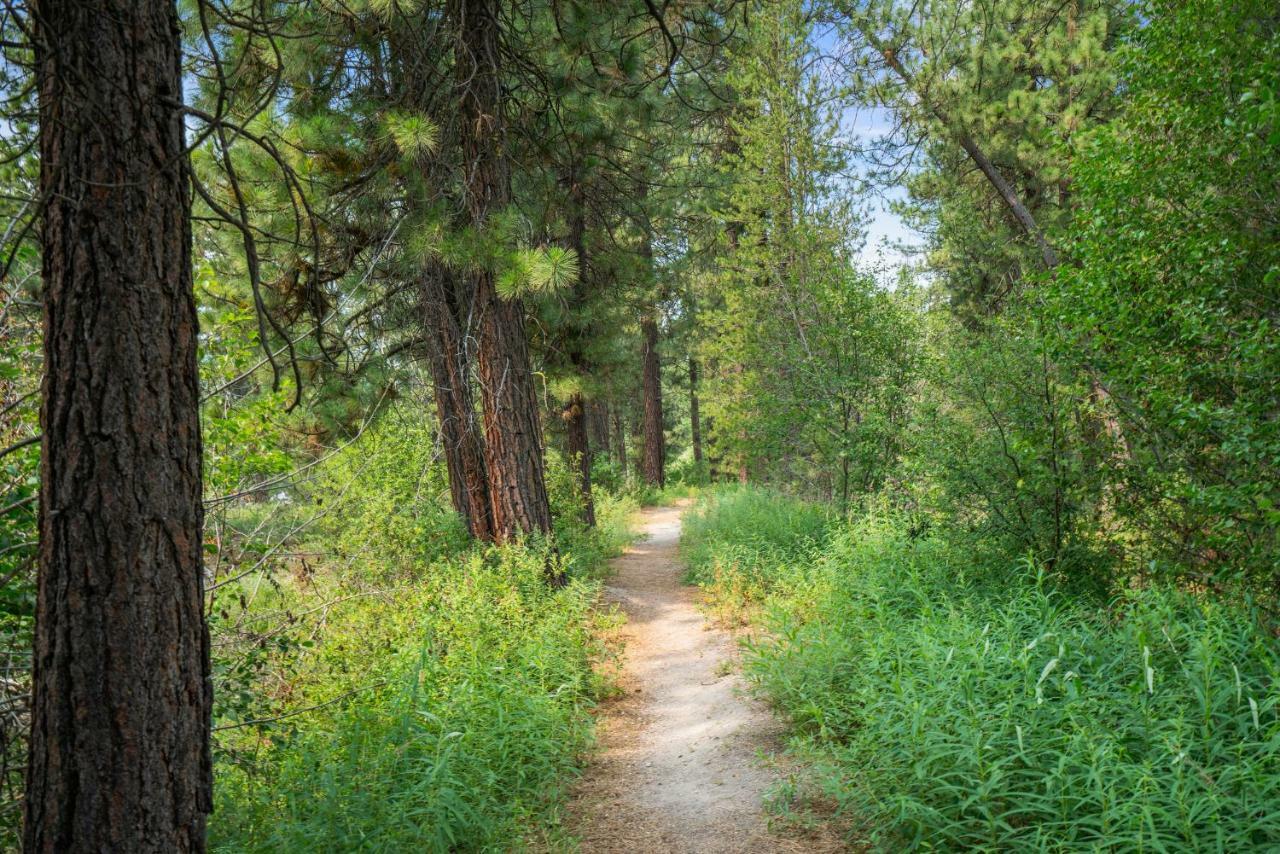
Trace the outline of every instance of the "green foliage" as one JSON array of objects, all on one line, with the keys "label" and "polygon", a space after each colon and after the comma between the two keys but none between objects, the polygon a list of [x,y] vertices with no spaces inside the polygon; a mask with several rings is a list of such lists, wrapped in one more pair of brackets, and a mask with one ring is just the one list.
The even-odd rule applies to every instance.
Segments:
[{"label": "green foliage", "polygon": [[[604,496],[596,503],[601,525],[590,533],[567,520],[577,517],[558,501],[558,554],[542,543],[496,548],[467,547],[463,526],[451,511],[429,428],[390,413],[354,446],[317,465],[303,499],[283,506],[285,529],[320,513],[292,550],[299,558],[218,588],[214,608],[218,807],[211,826],[211,843],[219,851],[491,851],[554,832],[563,787],[591,740],[589,709],[602,687],[591,666],[598,655],[595,570],[628,539],[627,518],[635,505]],[[561,561],[572,581],[563,591],[545,585],[546,562]],[[257,508],[248,507],[235,524],[264,535]]]},{"label": "green foliage", "polygon": [[[881,849],[1014,850],[1262,850],[1280,844],[1280,788],[1274,771],[1280,758],[1280,663],[1269,628],[1247,605],[1209,600],[1162,586],[1131,590],[1106,606],[1068,595],[1026,561],[981,566],[968,545],[937,536],[912,537],[903,518],[882,512],[836,529],[815,549],[804,514],[764,493],[707,503],[687,529],[694,574],[712,584],[725,584],[712,567],[748,563],[769,631],[749,647],[747,673],[793,722],[796,746],[813,764],[816,785]],[[782,517],[800,518],[794,533],[772,532],[761,547],[742,554],[740,524],[761,519],[770,502]]]},{"label": "green foliage", "polygon": [[732,54],[727,79],[738,97],[728,133],[730,153],[721,164],[724,198],[718,215],[728,224],[718,269],[708,275],[708,298],[698,317],[703,330],[699,355],[709,374],[706,414],[715,421],[715,453],[745,465],[754,476],[813,485],[813,492],[848,503],[856,494],[879,486],[897,459],[905,414],[905,393],[915,362],[916,317],[908,295],[884,291],[871,273],[854,267],[858,236],[857,196],[842,185],[847,145],[833,104],[841,94],[826,75],[812,24],[800,3],[764,3],[758,8]]},{"label": "green foliage", "polygon": [[1111,544],[1102,501],[1104,457],[1109,451],[1087,401],[1087,388],[1076,373],[1062,369],[1051,357],[1042,324],[1028,311],[1019,309],[996,319],[981,333],[968,332],[950,317],[935,317],[923,382],[915,399],[909,451],[898,474],[902,485],[896,502],[918,514],[917,524],[938,524],[969,537],[976,547],[1004,555],[1029,553],[1062,575],[1107,584],[1115,567],[1106,550]]},{"label": "green foliage", "polygon": [[595,454],[592,459],[591,476],[593,485],[606,493],[616,494],[622,492],[626,485],[621,465],[618,460],[601,452]]},{"label": "green foliage", "polygon": [[[1112,116],[1119,104],[1114,46],[1134,27],[1134,4],[1123,0],[1072,0],[1066,3],[1037,0],[872,0],[866,3],[838,4],[840,26],[857,58],[853,83],[863,101],[891,108],[902,127],[871,144],[877,152],[871,167],[885,180],[905,184],[911,197],[897,209],[928,236],[929,264],[958,313],[972,319],[999,312],[1041,266],[1040,252],[958,140],[960,132],[968,136],[1009,183],[1051,241],[1070,222],[1074,208],[1072,143],[1085,131]],[[902,157],[915,159],[918,167],[903,178],[900,171]],[[884,57],[890,52],[902,70],[894,69]]]},{"label": "green foliage", "polygon": [[499,292],[508,298],[519,297],[532,292],[560,289],[578,279],[578,262],[574,253],[561,247],[550,246],[541,248],[521,248],[504,258],[496,281]]},{"label": "green foliage", "polygon": [[225,736],[218,778],[218,808],[211,834],[214,849],[223,851],[484,850],[510,843],[554,815],[561,786],[590,740],[588,709],[597,689],[590,665],[596,649],[591,633],[593,585],[575,581],[566,591],[550,592],[543,580],[544,555],[537,550],[510,549],[500,553],[475,553],[427,564],[399,590],[367,598],[330,616],[321,645],[290,685],[292,703],[303,708],[336,701],[334,705]]},{"label": "green foliage", "polygon": [[395,111],[388,113],[384,118],[385,132],[400,154],[412,162],[423,162],[439,149],[439,129],[428,117]]},{"label": "green foliage", "polygon": [[711,608],[720,621],[732,624],[746,622],[755,605],[763,600],[776,581],[777,566],[807,566],[825,544],[835,517],[828,509],[775,492],[753,487],[720,487],[702,496],[695,512],[685,515],[682,531],[681,552],[688,566],[686,580],[705,587]]},{"label": "green foliage", "polygon": [[1126,56],[1126,105],[1121,117],[1080,141],[1076,183],[1083,211],[1072,233],[1071,253],[1075,260],[1050,287],[1050,304],[1062,331],[1058,359],[1102,377],[1123,427],[1128,452],[1113,458],[1117,508],[1131,526],[1143,533],[1161,570],[1221,582],[1241,577],[1274,585],[1280,514],[1280,422],[1274,417],[1280,356],[1275,307],[1280,290],[1280,116],[1276,84],[1280,77],[1280,34],[1273,3],[1152,2],[1144,12],[1150,18]]},{"label": "green foliage", "polygon": [[759,568],[790,560],[802,561],[821,549],[827,540],[834,518],[824,507],[775,492],[753,487],[721,487],[703,496],[695,512],[687,515],[682,528],[682,555],[690,567],[689,579],[696,583],[707,583],[711,578],[705,573],[725,551],[749,556],[750,566]]},{"label": "green foliage", "polygon": [[436,428],[415,413],[390,411],[352,445],[318,466],[312,486],[299,498],[301,503],[314,505],[322,514],[317,521],[316,535],[343,558],[361,560],[366,554],[374,560],[358,569],[365,576],[378,569],[400,576],[443,557],[464,551],[468,540],[465,525],[449,505],[447,480],[438,456]]},{"label": "green foliage", "polygon": [[686,485],[692,487],[702,487],[710,484],[710,468],[706,459],[695,461],[691,453],[685,453],[673,463],[668,465],[666,476],[667,483],[673,486],[678,485]]}]

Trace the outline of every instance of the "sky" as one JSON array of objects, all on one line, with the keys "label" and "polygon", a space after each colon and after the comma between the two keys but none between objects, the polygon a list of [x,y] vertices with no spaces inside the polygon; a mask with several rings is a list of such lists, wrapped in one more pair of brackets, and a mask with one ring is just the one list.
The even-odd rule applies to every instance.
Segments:
[{"label": "sky", "polygon": [[[911,260],[894,245],[918,246],[922,245],[922,237],[889,208],[891,201],[906,199],[905,190],[899,187],[874,187],[869,194],[866,227],[866,241],[861,254],[861,261],[869,266],[877,266],[883,262],[893,269]],[[842,120],[843,129],[858,142],[865,144],[887,133],[892,125],[889,112],[882,108],[845,108]],[[860,165],[855,159],[854,168],[858,169]]]},{"label": "sky", "polygon": [[[892,244],[921,245],[923,238],[888,208],[891,201],[905,199],[905,191],[898,187],[877,187],[872,189],[868,203],[866,227],[866,239],[861,258],[864,265],[877,266],[882,262],[894,269],[910,260],[905,254],[894,248]],[[852,104],[844,106],[840,118],[841,130],[852,144],[865,146],[890,132],[893,126],[892,114],[886,108]],[[817,51],[828,57],[841,56],[847,49],[832,26],[820,26],[811,33],[810,40]],[[827,73],[837,76],[841,74],[836,64],[827,64]],[[854,159],[854,170],[861,171],[867,167]]]}]

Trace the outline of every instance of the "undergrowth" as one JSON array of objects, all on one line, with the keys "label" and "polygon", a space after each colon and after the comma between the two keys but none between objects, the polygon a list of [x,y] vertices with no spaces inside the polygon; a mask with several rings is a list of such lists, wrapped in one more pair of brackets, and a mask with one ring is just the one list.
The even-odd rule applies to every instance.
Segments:
[{"label": "undergrowth", "polygon": [[845,820],[878,849],[1218,851],[1272,850],[1280,845],[1280,659],[1268,622],[1246,602],[1229,602],[1168,587],[1133,587],[1106,602],[1071,592],[1026,560],[978,566],[973,550],[939,532],[913,539],[905,522],[885,512],[845,524],[820,523],[821,513],[779,495],[736,490],[705,499],[685,528],[692,577],[740,609],[755,609],[766,631],[748,642],[747,674],[792,721],[794,749],[809,761],[815,785],[834,802]]},{"label": "undergrowth", "polygon": [[[212,849],[225,852],[471,851],[507,849],[556,836],[564,787],[591,741],[589,710],[603,688],[591,667],[600,650],[592,607],[602,561],[625,543],[634,502],[600,496],[598,531],[583,530],[570,499],[557,501],[557,551],[540,542],[497,548],[467,547],[438,490],[425,489],[431,445],[409,431],[370,439],[363,456],[331,465],[318,476],[310,505],[344,496],[342,510],[326,517],[297,549],[320,557],[296,574],[251,575],[218,591],[214,619],[216,697],[216,811],[209,830]],[[543,582],[547,561],[561,562],[571,579],[565,589],[553,590]]]}]

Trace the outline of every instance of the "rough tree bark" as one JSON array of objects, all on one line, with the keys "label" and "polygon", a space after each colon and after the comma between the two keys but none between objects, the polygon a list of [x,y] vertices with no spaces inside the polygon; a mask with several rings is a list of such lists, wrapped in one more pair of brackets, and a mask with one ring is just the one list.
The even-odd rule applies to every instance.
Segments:
[{"label": "rough tree bark", "polygon": [[[493,541],[495,534],[492,506],[484,460],[483,430],[475,404],[473,373],[475,361],[476,320],[474,282],[439,261],[434,259],[425,264],[420,277],[419,300],[424,346],[431,377],[453,508],[464,518],[471,536],[480,541]],[[388,34],[388,49],[391,60],[393,97],[417,111],[431,114],[437,82],[424,72],[433,65],[435,45],[419,33],[392,29]],[[424,195],[410,194],[411,205],[427,207],[443,193],[438,188],[451,186],[447,166],[442,160],[426,164],[420,183],[429,189]]]},{"label": "rough tree bark", "polygon": [[643,347],[642,394],[644,402],[642,475],[646,483],[662,488],[665,479],[664,468],[665,457],[659,346],[659,331],[655,316],[651,313],[642,320]]},{"label": "rough tree bark", "polygon": [[609,411],[606,403],[599,401],[594,401],[589,404],[589,411],[590,441],[592,446],[607,454],[610,447],[610,432]]},{"label": "rough tree bark", "polygon": [[23,843],[26,852],[197,852],[205,850],[205,828],[211,800],[209,639],[203,615],[201,438],[198,415],[197,320],[192,285],[189,179],[183,129],[179,22],[174,0],[39,0],[31,12],[36,27],[42,188],[49,201],[43,217],[44,355],[39,569],[32,718]]},{"label": "rough tree bark", "polygon": [[[518,299],[504,299],[497,291],[493,270],[483,269],[473,273],[480,331],[477,364],[482,399],[486,465],[496,541],[504,542],[530,532],[547,533],[552,529],[546,488],[538,399],[528,351],[523,303]],[[510,177],[504,146],[505,135],[500,72],[500,4],[495,0],[450,0],[449,11],[456,37],[455,70],[458,87],[459,139],[464,169],[465,209],[472,225],[483,229],[491,215],[503,210],[510,201]]]},{"label": "rough tree bark", "polygon": [[703,459],[703,454],[698,392],[699,376],[698,364],[696,359],[691,356],[688,361],[690,392],[690,421],[693,456],[695,463],[701,463]]},{"label": "rough tree bark", "polygon": [[469,300],[460,299],[453,276],[443,265],[431,264],[423,274],[422,297],[426,344],[453,505],[466,521],[472,537],[489,542],[496,537],[484,459],[483,440],[472,393],[471,374],[472,357],[461,309],[469,304]]},{"label": "rough tree bark", "polygon": [[717,446],[715,440],[716,432],[713,416],[707,416],[704,426],[709,443],[707,455],[708,467],[708,480],[713,483],[718,482],[720,475],[720,464],[721,460],[716,450]]},{"label": "rough tree bark", "polygon": [[592,527],[596,524],[591,477],[592,454],[587,431],[586,405],[582,395],[575,392],[569,398],[562,411],[562,417],[565,421],[567,433],[567,449],[577,471],[580,497],[582,501],[582,517],[585,524]]},{"label": "rough tree bark", "polygon": [[626,422],[621,405],[614,405],[613,411],[615,455],[620,467],[620,476],[626,478],[628,465],[626,443]]},{"label": "rough tree bark", "polygon": [[[572,369],[582,382],[587,381],[590,369],[584,349],[584,340],[588,333],[579,314],[588,296],[590,276],[586,242],[586,224],[582,182],[576,169],[570,168],[565,180],[570,209],[569,248],[577,254],[579,275],[569,295],[569,314],[565,347]],[[592,458],[587,426],[587,407],[581,391],[572,394],[566,402],[561,414],[567,429],[568,451],[577,471],[578,490],[582,508],[582,519],[587,526],[595,526],[595,515],[591,476]]]}]

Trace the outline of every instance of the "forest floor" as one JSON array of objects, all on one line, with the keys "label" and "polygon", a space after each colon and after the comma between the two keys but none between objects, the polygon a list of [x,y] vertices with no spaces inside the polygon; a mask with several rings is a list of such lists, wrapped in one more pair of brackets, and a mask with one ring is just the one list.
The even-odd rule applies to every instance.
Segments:
[{"label": "forest floor", "polygon": [[628,619],[618,630],[624,649],[617,696],[601,705],[599,719],[600,750],[577,787],[569,811],[569,831],[579,838],[584,854],[600,852],[724,854],[731,852],[824,852],[845,850],[832,833],[790,826],[772,829],[762,801],[780,775],[774,756],[780,750],[781,724],[762,704],[747,695],[738,667],[738,649],[731,634],[712,625],[699,609],[697,590],[681,583],[683,568],[677,555],[682,507],[648,508],[643,515],[644,539],[613,562],[614,573],[605,591],[606,601],[620,607]]}]

